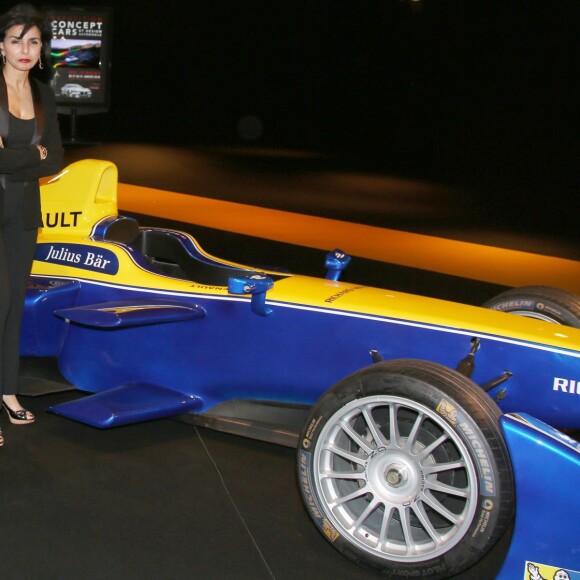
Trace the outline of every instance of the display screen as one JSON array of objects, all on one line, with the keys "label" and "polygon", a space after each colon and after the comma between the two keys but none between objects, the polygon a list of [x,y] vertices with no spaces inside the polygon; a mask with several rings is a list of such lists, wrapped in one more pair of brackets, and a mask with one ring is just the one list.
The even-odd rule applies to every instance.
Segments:
[{"label": "display screen", "polygon": [[51,56],[51,72],[50,83],[55,94],[58,105],[73,107],[98,106],[102,109],[108,107],[110,75],[109,45],[111,37],[111,14],[109,9],[97,8],[54,8],[48,9],[52,25]]}]

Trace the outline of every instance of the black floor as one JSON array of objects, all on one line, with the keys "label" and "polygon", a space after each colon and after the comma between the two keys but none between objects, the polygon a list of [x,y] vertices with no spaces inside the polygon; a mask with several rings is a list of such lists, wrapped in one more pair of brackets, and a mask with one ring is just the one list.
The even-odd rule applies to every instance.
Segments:
[{"label": "black floor", "polygon": [[[155,421],[103,432],[44,412],[47,405],[72,398],[70,394],[24,399],[39,419],[31,426],[14,426],[2,419],[6,443],[1,451],[2,497],[0,577],[4,580],[60,580],[221,578],[294,580],[299,577],[305,580],[325,578],[360,580],[380,577],[363,570],[340,555],[319,534],[303,509],[295,481],[295,450],[202,429],[172,420]],[[479,580],[495,577],[506,544],[505,540],[480,565],[457,578]]]},{"label": "black floor", "polygon": [[[335,551],[316,530],[302,506],[295,480],[295,450],[205,430],[172,420],[166,420],[101,431],[45,413],[47,406],[74,397],[74,392],[22,399],[39,420],[32,426],[12,426],[4,415],[0,418],[7,444],[0,451],[2,470],[0,532],[0,579],[5,580],[85,580],[215,578],[295,580],[377,578],[375,574],[363,571]],[[69,149],[69,160],[90,156],[111,159],[119,165],[121,181],[202,195],[205,186],[210,195],[308,213],[348,219],[347,195],[339,205],[333,203],[332,190],[318,197],[310,193],[300,168],[311,174],[313,160],[288,159],[274,164],[268,157],[246,161],[184,151],[139,147],[128,154],[126,148],[101,146]],[[382,199],[371,200],[364,212],[356,211],[356,219],[381,222],[383,226],[433,232],[444,229],[459,238],[496,237],[504,235],[507,245],[525,246],[527,239],[532,249],[570,256],[578,250],[573,240],[520,231],[480,228],[469,203],[452,192],[439,201],[447,218],[425,217],[414,222],[411,210],[396,212],[388,219],[376,213]],[[433,292],[455,297],[456,285],[444,278],[420,279],[401,268],[390,271],[391,281],[404,287],[429,283]],[[505,539],[477,568],[463,573],[459,579],[493,579],[507,544]],[[224,240],[228,253],[237,247],[228,235],[207,231],[211,251],[220,256],[220,240]],[[269,244],[265,261],[291,256],[286,247]],[[303,198],[280,195],[299,177]],[[475,300],[483,290],[464,283],[465,300]],[[296,250],[306,266],[319,257],[304,249]],[[313,190],[320,185],[319,172],[310,184]],[[266,177],[273,190],[263,191]],[[238,180],[224,179],[235,171]]]},{"label": "black floor", "polygon": [[294,478],[293,450],[204,430],[170,420],[149,423],[103,432],[42,413],[44,406],[64,397],[53,396],[26,402],[40,415],[38,423],[28,427],[5,426],[7,443],[2,452],[3,479],[2,554],[0,573],[1,578],[73,579],[170,578],[295,578],[299,567],[303,578],[365,578],[369,576],[338,555],[319,535],[301,507]]}]

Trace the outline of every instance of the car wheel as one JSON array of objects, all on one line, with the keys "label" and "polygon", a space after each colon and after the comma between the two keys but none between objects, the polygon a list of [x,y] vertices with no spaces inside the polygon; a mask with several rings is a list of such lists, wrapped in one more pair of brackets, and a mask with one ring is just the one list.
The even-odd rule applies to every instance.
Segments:
[{"label": "car wheel", "polygon": [[499,539],[512,520],[514,502],[513,479],[509,457],[499,426],[500,409],[475,383],[450,368],[426,361],[404,359],[377,363],[346,378],[324,394],[313,408],[301,434],[298,455],[298,479],[303,499],[310,516],[327,540],[344,555],[361,565],[394,578],[424,577],[445,578],[458,573],[477,562]]},{"label": "car wheel", "polygon": [[563,290],[547,286],[526,286],[505,291],[487,302],[482,306],[492,309],[569,326],[580,328],[580,297]]}]

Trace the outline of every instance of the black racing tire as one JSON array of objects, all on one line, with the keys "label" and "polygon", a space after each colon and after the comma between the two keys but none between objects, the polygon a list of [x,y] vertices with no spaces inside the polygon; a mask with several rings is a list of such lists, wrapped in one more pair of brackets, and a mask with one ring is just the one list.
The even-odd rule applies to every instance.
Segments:
[{"label": "black racing tire", "polygon": [[580,328],[580,297],[567,291],[547,286],[527,286],[508,290],[483,304],[487,308],[542,320],[573,327]]},{"label": "black racing tire", "polygon": [[515,502],[511,462],[498,422],[501,412],[493,400],[468,378],[445,366],[421,360],[401,359],[380,362],[346,377],[322,396],[312,409],[300,437],[297,460],[299,487],[308,513],[324,537],[341,553],[361,566],[376,571],[389,578],[447,578],[475,564],[500,538],[512,520]]}]

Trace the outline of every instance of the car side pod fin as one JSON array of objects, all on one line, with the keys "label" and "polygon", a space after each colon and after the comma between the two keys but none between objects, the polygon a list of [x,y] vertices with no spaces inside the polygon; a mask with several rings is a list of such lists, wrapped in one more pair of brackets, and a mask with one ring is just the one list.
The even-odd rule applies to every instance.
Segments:
[{"label": "car side pod fin", "polygon": [[158,385],[135,383],[118,387],[54,406],[46,409],[50,412],[94,427],[103,429],[156,419],[164,418],[186,413],[201,408],[202,400],[198,397],[178,392]]},{"label": "car side pod fin", "polygon": [[253,312],[261,316],[266,316],[272,313],[272,308],[266,307],[265,302],[266,294],[274,285],[273,279],[263,274],[257,273],[253,273],[246,276],[232,277],[228,279],[228,293],[241,295],[250,294],[252,298],[251,301],[251,308]]},{"label": "car side pod fin", "polygon": [[527,577],[527,568],[529,563],[536,567],[550,568],[552,572],[548,577],[553,578],[555,570],[567,570],[571,579],[573,571],[580,574],[580,554],[578,550],[578,522],[580,518],[580,504],[577,500],[576,491],[580,486],[580,443],[546,424],[524,413],[510,413],[501,417],[500,422],[510,454],[515,479],[516,497],[516,509],[515,524],[508,552],[496,580],[508,580]]},{"label": "car side pod fin", "polygon": [[202,307],[177,301],[157,300],[132,300],[126,301],[107,302],[57,310],[56,315],[70,322],[94,328],[124,328],[190,320],[205,317],[205,311]]}]

